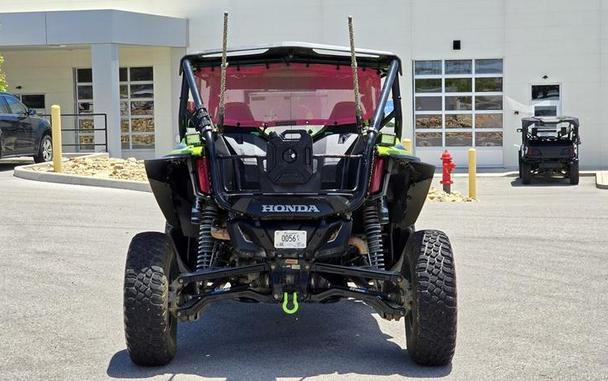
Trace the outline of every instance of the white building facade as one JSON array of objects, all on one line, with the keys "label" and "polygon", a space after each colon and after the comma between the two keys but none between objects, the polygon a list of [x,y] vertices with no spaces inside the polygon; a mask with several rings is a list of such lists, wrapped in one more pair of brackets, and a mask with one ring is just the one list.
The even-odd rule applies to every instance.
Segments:
[{"label": "white building facade", "polygon": [[21,96],[25,104],[48,113],[52,104],[61,104],[63,113],[74,114],[74,124],[63,124],[79,131],[65,131],[64,140],[78,143],[82,149],[105,149],[103,132],[90,130],[103,124],[103,113],[107,119],[107,148],[113,156],[153,157],[167,153],[175,144],[179,87],[179,59],[187,53],[221,46],[222,12],[230,12],[229,46],[256,45],[284,41],[301,41],[340,45],[348,44],[346,16],[354,16],[357,47],[394,51],[403,61],[402,89],[405,137],[413,138],[417,156],[438,166],[444,149],[451,151],[457,164],[465,165],[467,148],[476,147],[481,167],[516,167],[520,118],[532,115],[568,115],[580,118],[582,142],[580,154],[582,168],[608,168],[608,61],[608,0],[569,1],[565,0],[389,0],[373,2],[358,0],[256,0],[174,1],[142,0],[71,1],[67,0],[0,0],[0,53],[4,55],[9,91]]}]

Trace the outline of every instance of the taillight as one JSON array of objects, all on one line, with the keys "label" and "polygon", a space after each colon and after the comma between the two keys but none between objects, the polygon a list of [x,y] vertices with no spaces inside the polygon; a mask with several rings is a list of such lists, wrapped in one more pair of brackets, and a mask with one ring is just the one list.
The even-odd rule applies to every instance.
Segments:
[{"label": "taillight", "polygon": [[382,183],[384,172],[385,160],[384,158],[376,157],[373,164],[372,174],[369,188],[368,193],[370,194],[374,194],[380,191],[382,187]]},{"label": "taillight", "polygon": [[209,176],[208,162],[206,157],[197,160],[196,163],[198,178],[199,188],[201,193],[210,194],[211,192],[211,187],[210,183]]}]

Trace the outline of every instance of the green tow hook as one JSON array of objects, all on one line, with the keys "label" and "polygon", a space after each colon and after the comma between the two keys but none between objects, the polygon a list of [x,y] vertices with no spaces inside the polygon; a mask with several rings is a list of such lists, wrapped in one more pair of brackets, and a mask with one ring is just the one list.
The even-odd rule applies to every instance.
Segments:
[{"label": "green tow hook", "polygon": [[299,310],[299,305],[297,297],[297,292],[293,292],[293,307],[291,308],[288,307],[289,300],[289,296],[288,292],[284,292],[283,302],[282,304],[282,308],[285,313],[290,315],[295,313]]}]

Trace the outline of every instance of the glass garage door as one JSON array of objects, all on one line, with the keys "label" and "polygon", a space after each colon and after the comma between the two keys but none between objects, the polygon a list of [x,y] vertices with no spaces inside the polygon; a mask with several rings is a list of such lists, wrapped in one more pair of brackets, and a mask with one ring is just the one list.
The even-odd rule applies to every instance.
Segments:
[{"label": "glass garage door", "polygon": [[[155,142],[154,97],[154,88],[153,67],[123,67],[119,68],[120,92],[121,138],[121,146],[125,157],[132,154],[140,157],[147,153],[154,154]],[[76,138],[80,145],[80,150],[93,149],[94,135],[92,129],[95,122],[90,114],[94,112],[93,107],[93,93],[92,72],[90,68],[75,69],[76,90],[75,94],[76,108],[78,116],[77,121],[78,134]]]},{"label": "glass garage door", "polygon": [[447,148],[456,158],[457,164],[464,164],[463,160],[466,156],[466,151],[471,147],[477,147],[479,164],[485,166],[502,166],[503,128],[503,78],[502,59],[469,59],[467,60],[422,60],[414,62],[414,136],[417,155],[432,163],[438,163],[440,153]]},{"label": "glass garage door", "polygon": [[153,150],[155,146],[154,101],[154,92],[153,71],[152,67],[126,67],[120,69],[119,75],[120,81],[121,115],[121,141],[123,150],[140,150],[144,149]]}]

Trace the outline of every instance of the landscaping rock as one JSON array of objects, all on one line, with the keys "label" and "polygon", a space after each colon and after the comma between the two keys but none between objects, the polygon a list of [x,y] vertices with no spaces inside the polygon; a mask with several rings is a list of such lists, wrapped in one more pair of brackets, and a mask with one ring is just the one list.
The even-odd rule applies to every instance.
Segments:
[{"label": "landscaping rock", "polygon": [[432,187],[431,188],[427,196],[427,200],[431,202],[471,202],[476,200],[469,197],[457,191],[452,191],[452,193],[447,193],[440,189]]},{"label": "landscaping rock", "polygon": [[[147,178],[143,160],[138,160],[134,158],[122,159],[102,157],[81,157],[79,158],[72,158],[63,162],[63,173],[67,174],[85,176],[147,182]],[[53,167],[50,165],[31,168],[38,171],[53,172]]]}]

